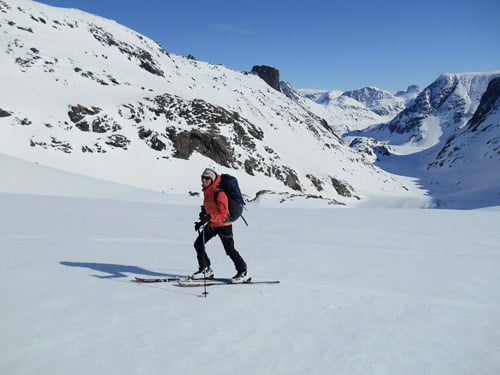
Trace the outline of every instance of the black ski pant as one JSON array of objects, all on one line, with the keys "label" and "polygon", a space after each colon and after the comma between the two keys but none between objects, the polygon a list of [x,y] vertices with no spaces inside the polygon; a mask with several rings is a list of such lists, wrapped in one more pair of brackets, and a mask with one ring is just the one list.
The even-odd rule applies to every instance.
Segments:
[{"label": "black ski pant", "polygon": [[210,266],[211,263],[206,252],[204,244],[217,235],[219,235],[220,238],[226,253],[233,262],[237,272],[242,272],[247,270],[247,265],[237,250],[235,249],[232,229],[232,225],[219,227],[209,227],[207,224],[199,233],[194,245],[197,254],[197,258],[200,269]]}]

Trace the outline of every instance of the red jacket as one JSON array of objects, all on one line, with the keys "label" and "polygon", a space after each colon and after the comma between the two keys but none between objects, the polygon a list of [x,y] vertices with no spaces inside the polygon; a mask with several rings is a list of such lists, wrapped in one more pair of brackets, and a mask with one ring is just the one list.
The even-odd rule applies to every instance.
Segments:
[{"label": "red jacket", "polygon": [[215,181],[209,186],[203,190],[204,196],[204,201],[203,205],[206,212],[211,218],[209,223],[210,227],[217,227],[233,225],[231,221],[229,221],[229,215],[228,200],[227,195],[222,191],[217,192],[217,202],[215,199],[215,195],[218,189],[221,178],[219,174]]}]

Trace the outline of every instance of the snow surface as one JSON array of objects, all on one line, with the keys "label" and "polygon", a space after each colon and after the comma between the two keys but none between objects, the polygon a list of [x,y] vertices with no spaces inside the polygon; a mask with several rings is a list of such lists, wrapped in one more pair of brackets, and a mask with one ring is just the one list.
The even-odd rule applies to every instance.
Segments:
[{"label": "snow surface", "polygon": [[[136,284],[132,277],[186,275],[196,269],[193,222],[197,215],[201,198],[184,198],[115,185],[3,157],[1,171],[15,170],[20,177],[0,180],[0,271],[3,277],[0,287],[0,373],[21,375],[38,374],[194,374],[200,371],[209,374],[385,374],[493,375],[500,374],[500,234],[498,230],[500,210],[441,210],[361,208],[298,208],[292,202],[277,208],[265,200],[250,204],[246,217],[250,225],[234,224],[236,246],[246,260],[254,280],[280,279],[280,285],[210,286],[207,298],[200,297],[202,289],[181,288],[173,284]],[[231,276],[235,271],[216,238],[207,247],[217,276]]]}]

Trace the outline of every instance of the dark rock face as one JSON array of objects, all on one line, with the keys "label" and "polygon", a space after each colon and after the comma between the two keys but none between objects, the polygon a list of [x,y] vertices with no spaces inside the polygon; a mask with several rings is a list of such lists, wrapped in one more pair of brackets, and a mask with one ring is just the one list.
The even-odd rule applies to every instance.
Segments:
[{"label": "dark rock face", "polygon": [[140,127],[138,133],[140,139],[144,140],[149,147],[154,150],[158,151],[162,151],[166,149],[166,144],[160,139],[160,135],[156,132],[150,129],[145,129],[144,127]]},{"label": "dark rock face", "polygon": [[74,106],[70,106],[70,111],[68,111],[68,115],[70,119],[73,123],[77,123],[81,121],[85,118],[86,115],[95,115],[101,112],[103,110],[97,107],[93,107],[90,109],[86,107],[80,105],[76,105]]},{"label": "dark rock face", "polygon": [[232,149],[225,138],[214,134],[204,133],[197,129],[176,133],[175,129],[169,128],[168,130],[170,138],[176,151],[173,156],[179,158],[187,160],[195,150],[222,165],[227,167],[234,166],[235,161],[232,155],[233,155]]},{"label": "dark rock face", "polygon": [[306,175],[306,176],[313,184],[319,192],[323,190],[323,185],[320,179],[315,176],[311,174]]},{"label": "dark rock face", "polygon": [[276,90],[280,92],[280,80],[279,71],[275,68],[268,66],[261,65],[259,66],[255,66],[252,68],[252,72],[258,75],[269,85]]},{"label": "dark rock face", "polygon": [[477,155],[475,160],[480,162],[484,160],[500,160],[500,148],[499,125],[494,115],[498,110],[500,106],[500,77],[495,77],[490,81],[486,90],[482,96],[479,104],[472,117],[461,131],[451,135],[441,149],[436,158],[436,160],[428,165],[427,169],[440,168],[445,166],[450,167],[462,163],[466,160],[469,164],[474,162],[474,158],[470,153],[465,160],[466,149],[472,149],[478,145],[481,145],[481,153]]},{"label": "dark rock face", "polygon": [[102,112],[102,109],[97,107],[88,108],[81,105],[77,105],[71,106],[68,112],[68,116],[78,129],[85,132],[104,133],[110,131],[114,132],[120,130],[121,126],[115,122],[108,115],[96,116]]},{"label": "dark rock face", "polygon": [[483,95],[482,95],[480,103],[476,111],[471,119],[468,124],[468,128],[473,132],[477,130],[480,123],[483,122],[486,117],[495,107],[500,106],[500,77],[496,77],[491,80],[488,85],[487,89]]},{"label": "dark rock face", "polygon": [[275,175],[277,179],[283,181],[285,185],[297,191],[302,191],[302,187],[299,180],[298,176],[297,176],[295,171],[290,168],[283,166],[281,167],[282,171],[282,174],[280,170],[279,170],[275,172]]},{"label": "dark rock face", "polygon": [[343,196],[344,197],[351,197],[352,195],[353,188],[346,182],[344,182],[332,177],[331,180],[333,186],[339,195]]}]

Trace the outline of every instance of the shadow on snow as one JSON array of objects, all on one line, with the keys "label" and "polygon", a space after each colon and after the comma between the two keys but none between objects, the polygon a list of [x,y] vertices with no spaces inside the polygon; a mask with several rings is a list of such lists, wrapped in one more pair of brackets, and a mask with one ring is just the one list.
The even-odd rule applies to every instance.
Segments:
[{"label": "shadow on snow", "polygon": [[152,271],[140,267],[129,265],[110,264],[104,263],[89,263],[77,262],[61,261],[60,264],[64,266],[73,267],[87,268],[96,271],[109,274],[107,275],[90,275],[97,278],[105,279],[120,278],[128,277],[127,273],[128,274],[156,277],[180,277],[185,275],[170,274]]}]

